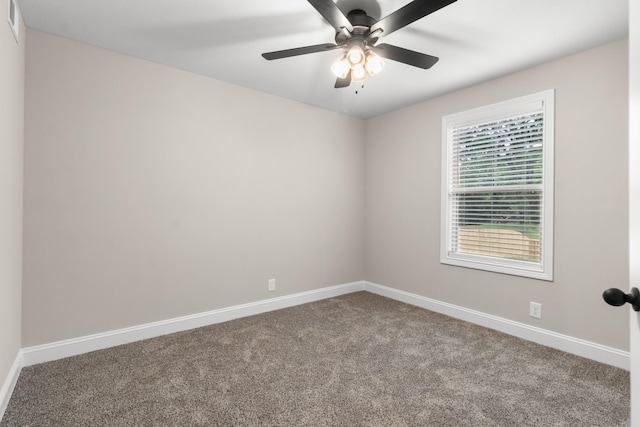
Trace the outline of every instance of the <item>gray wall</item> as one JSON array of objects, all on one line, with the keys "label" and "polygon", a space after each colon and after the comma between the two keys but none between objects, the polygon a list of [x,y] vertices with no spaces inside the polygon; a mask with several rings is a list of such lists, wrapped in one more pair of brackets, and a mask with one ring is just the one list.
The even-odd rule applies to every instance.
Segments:
[{"label": "gray wall", "polygon": [[[23,309],[23,343],[24,347],[355,281],[364,278],[363,232],[364,122],[341,115],[35,31],[29,30],[26,73],[25,214]],[[277,292],[267,292],[267,279],[277,278]]]},{"label": "gray wall", "polygon": [[24,73],[25,53],[24,32],[21,30],[20,45],[16,43],[7,21],[7,0],[1,0],[0,5],[0,388],[4,382],[21,346],[21,288],[22,266],[22,212],[24,117]]},{"label": "gray wall", "polygon": [[[470,88],[365,122],[35,31],[28,31],[26,83],[24,287],[23,292],[23,347],[359,280],[366,280],[617,348],[628,349],[628,324],[625,311],[609,307],[600,300],[603,288],[627,284],[627,41],[620,41]],[[440,138],[441,116],[555,87],[556,91],[556,191],[555,282],[545,282],[439,264],[440,202]],[[528,317],[529,300],[544,304],[541,321]],[[268,278],[279,280],[276,294],[265,291]]]},{"label": "gray wall", "polygon": [[[441,97],[368,121],[366,129],[366,211],[365,276],[367,280],[442,301],[621,349],[628,349],[628,312],[605,305],[601,297],[602,291],[611,286],[626,288],[628,281],[628,216],[627,177],[628,69],[627,40],[622,40]],[[555,282],[549,282],[439,264],[441,124],[442,116],[552,88],[556,88]],[[543,303],[542,320],[530,318],[528,313],[529,301]]]}]

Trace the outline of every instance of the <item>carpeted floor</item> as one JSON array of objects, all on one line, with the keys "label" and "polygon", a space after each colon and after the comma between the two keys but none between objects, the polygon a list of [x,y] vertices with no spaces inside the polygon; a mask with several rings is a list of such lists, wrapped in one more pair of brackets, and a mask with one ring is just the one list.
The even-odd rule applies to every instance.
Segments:
[{"label": "carpeted floor", "polygon": [[185,426],[190,425],[303,426],[629,426],[629,372],[574,356],[363,291],[348,295],[24,368],[0,426]]}]

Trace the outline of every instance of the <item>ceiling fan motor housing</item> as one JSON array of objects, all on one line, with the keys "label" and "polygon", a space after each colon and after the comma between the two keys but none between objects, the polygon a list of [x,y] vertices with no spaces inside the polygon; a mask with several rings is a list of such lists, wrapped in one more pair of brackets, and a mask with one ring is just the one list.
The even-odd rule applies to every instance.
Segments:
[{"label": "ceiling fan motor housing", "polygon": [[[367,15],[365,11],[361,9],[356,9],[351,11],[346,15],[353,28],[353,32],[349,35],[342,32],[337,32],[335,39],[337,45],[345,45],[352,38],[360,39],[364,40],[369,33],[371,26],[376,23],[375,19]],[[367,40],[372,44],[378,39]]]}]

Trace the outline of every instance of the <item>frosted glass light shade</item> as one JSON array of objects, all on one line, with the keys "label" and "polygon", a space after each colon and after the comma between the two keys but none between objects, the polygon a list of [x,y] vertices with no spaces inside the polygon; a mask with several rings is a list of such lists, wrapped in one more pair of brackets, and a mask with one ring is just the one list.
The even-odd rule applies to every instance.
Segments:
[{"label": "frosted glass light shade", "polygon": [[368,52],[366,59],[365,68],[370,76],[374,76],[382,70],[384,66],[384,62],[381,57],[372,52]]},{"label": "frosted glass light shade", "polygon": [[355,81],[361,81],[366,79],[367,77],[367,72],[363,66],[357,66],[352,68],[352,80]]},{"label": "frosted glass light shade", "polygon": [[331,70],[333,74],[340,78],[345,78],[348,74],[350,70],[350,66],[348,62],[344,56],[333,63]]},{"label": "frosted glass light shade", "polygon": [[347,55],[347,59],[352,67],[364,64],[365,58],[365,54],[363,49],[359,46],[354,46],[349,49]]}]

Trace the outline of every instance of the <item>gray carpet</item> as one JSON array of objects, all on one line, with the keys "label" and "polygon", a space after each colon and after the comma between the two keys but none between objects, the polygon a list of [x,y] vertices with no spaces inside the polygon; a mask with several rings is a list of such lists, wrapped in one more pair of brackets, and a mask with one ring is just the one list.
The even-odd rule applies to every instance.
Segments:
[{"label": "gray carpet", "polygon": [[24,368],[2,421],[1,426],[169,426],[174,425],[315,426],[629,426],[629,372],[563,353],[491,330],[368,293],[360,292],[348,295]]}]

